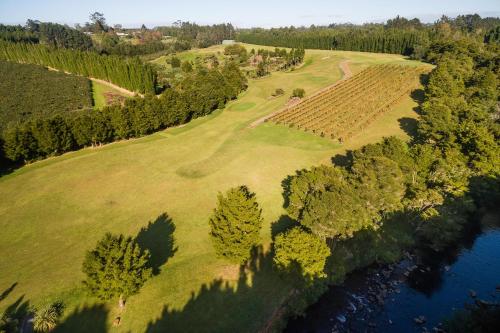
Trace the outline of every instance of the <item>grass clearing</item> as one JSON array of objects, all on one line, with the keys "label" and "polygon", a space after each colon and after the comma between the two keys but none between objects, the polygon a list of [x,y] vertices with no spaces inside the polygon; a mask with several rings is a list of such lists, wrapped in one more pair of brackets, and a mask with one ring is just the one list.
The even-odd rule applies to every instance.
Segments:
[{"label": "grass clearing", "polygon": [[[307,50],[309,64],[291,72],[277,72],[266,78],[250,81],[248,90],[222,110],[181,127],[173,128],[142,138],[110,144],[99,148],[82,150],[28,165],[0,179],[0,254],[0,290],[4,290],[14,282],[19,283],[0,305],[1,310],[22,296],[35,305],[54,299],[61,299],[68,305],[65,315],[70,318],[63,330],[74,332],[112,332],[199,331],[255,331],[262,327],[288,292],[288,288],[270,268],[268,259],[264,253],[258,270],[249,276],[238,272],[236,268],[216,258],[208,234],[208,218],[215,206],[217,191],[226,191],[229,187],[245,184],[256,193],[265,220],[262,234],[265,245],[270,242],[272,225],[284,213],[281,181],[296,170],[330,162],[333,156],[389,135],[407,137],[398,120],[403,118],[414,119],[416,103],[408,96],[395,108],[384,115],[344,145],[288,127],[266,123],[250,129],[248,124],[283,107],[291,90],[302,87],[310,94],[340,79],[339,62],[348,58],[354,65],[353,72],[367,63],[407,63],[402,56],[363,53]],[[100,305],[93,299],[86,296],[81,287],[81,264],[85,253],[108,231],[135,236],[144,226],[166,212],[177,228],[174,235],[177,252],[144,287],[139,294],[129,299],[119,327],[110,327],[117,314],[115,304]],[[284,88],[286,95],[272,99],[268,98],[276,88]],[[326,78],[319,81],[310,77]],[[261,47],[247,45],[248,49]],[[204,51],[217,50],[218,46]]]},{"label": "grass clearing", "polygon": [[94,103],[94,107],[99,109],[107,105],[108,105],[106,98],[106,93],[111,93],[111,94],[125,97],[129,97],[118,90],[110,86],[94,80],[92,80],[92,94]]}]

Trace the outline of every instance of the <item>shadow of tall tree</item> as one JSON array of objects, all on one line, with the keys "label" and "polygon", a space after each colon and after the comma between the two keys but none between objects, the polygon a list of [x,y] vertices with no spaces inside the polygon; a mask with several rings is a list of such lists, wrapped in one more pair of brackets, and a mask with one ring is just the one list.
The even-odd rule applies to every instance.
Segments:
[{"label": "shadow of tall tree", "polygon": [[[17,300],[5,307],[4,311],[0,313],[0,331],[9,333],[10,332],[17,332],[25,317],[27,317],[30,311],[30,305],[28,300],[25,300],[25,296],[21,295]],[[14,289],[17,283],[15,283],[3,292],[2,293],[0,301],[6,298],[10,292]]]},{"label": "shadow of tall tree", "polygon": [[3,291],[0,295],[0,301],[4,300],[14,289],[17,285],[17,282],[15,282],[9,287]]},{"label": "shadow of tall tree", "polygon": [[147,226],[142,228],[137,235],[136,240],[140,247],[149,250],[151,255],[149,263],[153,270],[153,274],[158,275],[160,272],[160,267],[164,265],[168,260],[168,259],[174,255],[177,250],[175,246],[174,231],[175,233],[175,225],[170,217],[166,213],[162,213],[154,222],[149,222]]},{"label": "shadow of tall tree", "polygon": [[59,324],[52,332],[55,333],[90,333],[88,332],[97,333],[106,333],[108,330],[107,324],[108,312],[104,305],[100,304],[99,305],[85,306],[76,309]]},{"label": "shadow of tall tree", "polygon": [[408,117],[403,117],[398,119],[399,125],[402,130],[409,136],[411,137],[415,137],[417,133],[418,126],[418,122],[416,119]]},{"label": "shadow of tall tree", "polygon": [[298,222],[287,215],[281,215],[278,220],[271,224],[271,231],[272,239],[274,239],[276,235],[285,231],[295,226],[299,225]]},{"label": "shadow of tall tree", "polygon": [[221,280],[217,279],[208,284],[203,285],[198,292],[193,294],[182,310],[173,309],[166,304],[159,319],[149,323],[146,332],[255,332],[262,329],[263,322],[273,317],[273,310],[280,307],[290,290],[272,266],[272,257],[269,252],[264,253],[261,247],[254,251],[251,261],[245,266],[240,267],[239,278],[235,286]]}]

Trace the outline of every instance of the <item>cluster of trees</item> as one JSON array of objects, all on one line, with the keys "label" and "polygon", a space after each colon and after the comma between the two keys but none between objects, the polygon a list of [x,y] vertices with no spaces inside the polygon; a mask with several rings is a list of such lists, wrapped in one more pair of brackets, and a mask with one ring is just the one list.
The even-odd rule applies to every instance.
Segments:
[{"label": "cluster of trees", "polygon": [[289,52],[285,49],[274,48],[274,50],[258,49],[256,52],[253,48],[250,52],[252,56],[256,55],[262,57],[262,62],[267,63],[277,63],[279,70],[285,70],[297,65],[301,64],[304,60],[305,52],[304,48],[298,48],[296,49],[292,48]]},{"label": "cluster of trees", "polygon": [[188,41],[195,47],[199,47],[204,48],[212,45],[221,44],[223,40],[230,40],[235,38],[235,30],[232,24],[219,24],[202,26],[195,23],[178,21],[171,26],[163,26],[155,27],[154,30],[159,31],[166,36],[176,37],[179,40]]},{"label": "cluster of trees", "polygon": [[0,40],[3,40],[13,42],[36,43],[39,41],[39,38],[34,34],[19,25],[6,25],[0,24]]},{"label": "cluster of trees", "polygon": [[[254,75],[257,77],[262,77],[268,75],[271,70],[287,70],[302,63],[305,56],[305,50],[301,48],[296,49],[292,48],[289,52],[285,49],[275,48],[274,50],[258,49],[259,50],[252,49],[250,52],[250,64],[256,66],[256,69],[254,73],[249,72],[248,75]],[[248,57],[244,47],[240,46],[240,48],[244,49],[243,58],[245,62]]]},{"label": "cluster of trees", "polygon": [[399,16],[390,20],[385,24],[367,24],[359,26],[347,24],[304,28],[289,27],[268,29],[261,28],[241,30],[238,34],[237,39],[243,42],[273,46],[318,49],[328,49],[391,53],[421,56],[421,50],[429,46],[433,42],[444,37],[446,38],[464,36],[482,41],[488,32],[500,25],[500,18],[483,18],[477,15],[462,15],[453,19],[444,16],[434,24],[424,25],[417,19],[407,19]]},{"label": "cluster of trees", "polygon": [[243,45],[235,43],[230,45],[226,46],[224,50],[224,55],[228,56],[232,59],[237,60],[242,64],[247,62],[248,58],[248,54],[247,50]]},{"label": "cluster of trees", "polygon": [[297,97],[298,98],[303,98],[305,95],[305,90],[302,88],[298,88],[294,89],[292,93],[291,98]]},{"label": "cluster of trees", "polygon": [[452,244],[461,234],[470,214],[478,205],[493,204],[499,199],[500,149],[499,141],[500,135],[498,119],[499,77],[500,72],[497,47],[488,48],[469,40],[433,44],[431,50],[442,50],[434,53],[437,66],[430,75],[425,91],[425,99],[422,105],[422,116],[418,126],[418,134],[410,145],[393,137],[387,138],[381,143],[371,144],[351,153],[343,166],[323,166],[301,171],[288,179],[285,193],[287,213],[305,228],[320,238],[342,243],[364,234],[364,230],[382,231],[386,222],[395,214],[404,214],[407,224],[412,225],[413,237],[435,250],[440,250]]},{"label": "cluster of trees", "polygon": [[46,117],[58,113],[91,108],[93,103],[91,86],[91,82],[88,78],[48,70],[40,66],[28,64],[19,64],[0,60],[0,103],[0,131],[4,130],[10,122],[21,122],[31,118],[40,117]]},{"label": "cluster of trees", "polygon": [[[401,200],[404,194],[403,174],[396,162],[384,156],[366,156],[369,154],[361,154],[355,158],[350,168],[323,166],[300,172],[290,179],[287,202],[287,211],[290,216],[298,221],[313,233],[324,239],[338,238],[342,239],[351,237],[359,230],[370,227],[377,229],[384,216],[400,208]],[[393,144],[392,140],[388,140],[388,144]]]},{"label": "cluster of trees", "polygon": [[[256,196],[245,186],[239,186],[228,190],[225,194],[219,193],[217,206],[209,220],[211,238],[216,254],[232,263],[243,265],[250,259],[252,251],[260,242],[260,231],[263,223],[262,212],[256,200]],[[278,269],[295,277],[297,276],[309,283],[315,279],[325,277],[324,269],[330,250],[322,239],[306,231],[300,227],[295,227],[276,236],[274,244],[274,263]]]},{"label": "cluster of trees", "polygon": [[93,46],[91,38],[83,33],[77,30],[64,25],[42,22],[34,20],[28,20],[25,26],[15,25],[17,26],[1,25],[0,23],[0,40],[4,40],[12,42],[37,43],[59,48],[66,48],[82,50],[90,50]]},{"label": "cluster of trees", "polygon": [[[274,263],[277,268],[299,278],[300,284],[292,283],[299,299],[287,299],[288,306],[294,311],[301,311],[309,299],[317,297],[324,289],[325,283],[340,282],[348,272],[375,262],[391,262],[398,259],[405,248],[417,244],[439,251],[454,243],[463,232],[469,216],[479,205],[487,204],[494,205],[500,200],[500,156],[498,110],[500,65],[497,47],[485,47],[473,41],[438,42],[428,49],[436,65],[427,82],[418,133],[410,143],[391,137],[351,152],[340,165],[322,166],[300,171],[284,181],[285,207],[290,218],[297,223],[275,236],[273,245]],[[245,186],[231,189],[224,195],[219,194],[218,205],[209,221],[212,239],[216,253],[234,263],[243,264],[248,260],[252,249],[259,241],[259,233],[262,223],[262,213],[253,194]]]},{"label": "cluster of trees", "polygon": [[210,69],[200,68],[184,78],[177,87],[165,90],[158,98],[153,95],[147,95],[143,98],[139,97],[128,99],[123,105],[115,105],[106,107],[101,110],[82,111],[38,119],[34,119],[8,127],[3,136],[4,154],[8,159],[19,162],[32,160],[58,154],[88,146],[93,146],[117,140],[145,135],[161,129],[185,123],[195,118],[209,114],[215,109],[223,107],[227,101],[236,98],[239,93],[246,88],[246,79],[239,69],[238,64],[228,63],[224,67]]},{"label": "cluster of trees", "polygon": [[55,49],[46,45],[15,43],[0,41],[0,60],[4,60],[22,63],[36,64],[53,68],[66,72],[105,80],[113,83],[130,90],[142,93],[154,93],[156,88],[156,75],[151,66],[142,62],[137,58],[129,58],[127,59],[116,56],[103,56],[91,51],[84,51],[65,49]]},{"label": "cluster of trees", "polygon": [[484,38],[485,43],[491,44],[496,43],[500,43],[500,25],[497,26],[497,27],[490,30],[488,32],[485,36],[485,40]]},{"label": "cluster of trees", "polygon": [[151,54],[157,53],[163,51],[168,51],[173,52],[175,48],[178,44],[170,43],[171,44],[164,43],[160,41],[150,41],[145,43],[139,44],[134,44],[127,42],[120,42],[113,39],[106,44],[102,45],[100,49],[101,54],[115,55],[119,55],[129,57]]}]

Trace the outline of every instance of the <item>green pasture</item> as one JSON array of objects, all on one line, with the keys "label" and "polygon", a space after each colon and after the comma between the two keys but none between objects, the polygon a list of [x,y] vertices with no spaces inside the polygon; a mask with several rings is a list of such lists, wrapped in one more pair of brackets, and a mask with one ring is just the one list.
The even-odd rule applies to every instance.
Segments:
[{"label": "green pasture", "polygon": [[[263,327],[289,292],[289,287],[270,269],[270,260],[264,251],[252,267],[244,272],[215,257],[208,234],[208,218],[215,206],[217,193],[230,187],[245,184],[256,193],[265,219],[262,235],[264,249],[268,248],[276,223],[284,212],[281,183],[284,178],[298,170],[322,163],[330,163],[333,156],[389,135],[407,137],[406,132],[416,117],[416,104],[409,96],[392,111],[384,115],[363,132],[342,146],[321,137],[268,122],[249,129],[252,122],[283,107],[294,88],[305,88],[307,96],[341,78],[338,62],[348,59],[355,73],[371,63],[412,63],[400,56],[350,52],[306,51],[306,65],[291,72],[278,72],[259,80],[250,80],[248,90],[224,109],[180,127],[170,129],[145,137],[77,151],[31,164],[0,178],[0,293],[16,282],[15,287],[0,304],[0,311],[20,299],[36,306],[52,300],[63,300],[67,306],[65,313],[66,321],[59,330],[70,332],[142,332],[146,331],[191,332],[254,332]],[[134,236],[149,223],[153,222],[146,232],[147,245],[155,249],[160,272],[149,280],[138,295],[129,298],[119,326],[113,328],[111,324],[117,315],[116,303],[102,304],[86,295],[81,286],[82,279],[81,264],[86,250],[91,249],[106,231]],[[175,226],[175,249],[163,249],[170,230],[161,214],[166,214]],[[269,98],[276,88],[285,89],[285,95],[278,98]],[[218,46],[194,53],[216,52],[223,49]]]}]

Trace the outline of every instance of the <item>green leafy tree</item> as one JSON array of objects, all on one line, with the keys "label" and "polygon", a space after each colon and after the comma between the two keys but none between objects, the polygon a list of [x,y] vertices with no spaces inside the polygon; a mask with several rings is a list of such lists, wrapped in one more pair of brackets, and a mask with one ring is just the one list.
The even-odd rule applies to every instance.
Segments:
[{"label": "green leafy tree", "polygon": [[258,77],[262,77],[268,74],[269,73],[267,67],[267,65],[264,59],[263,61],[259,62],[257,66],[256,73],[256,74]]},{"label": "green leafy tree", "polygon": [[379,157],[372,157],[355,160],[351,168],[352,176],[352,183],[356,188],[358,195],[364,203],[372,218],[377,219],[377,214],[391,212],[401,208],[401,201],[405,192],[404,177],[397,163],[385,157],[381,156]]},{"label": "green leafy tree", "polygon": [[92,22],[93,28],[96,33],[107,31],[106,18],[105,20],[104,14],[96,11],[96,12],[90,14],[89,17],[90,21]]},{"label": "green leafy tree", "polygon": [[286,232],[276,236],[274,244],[275,255],[273,260],[276,266],[281,269],[289,272],[294,271],[301,274],[305,278],[310,280],[316,278],[325,277],[324,267],[327,259],[331,253],[330,249],[324,241],[316,236],[303,230],[301,227],[296,227]]},{"label": "green leafy tree", "polygon": [[125,299],[130,296],[138,292],[147,279],[152,275],[152,270],[148,265],[150,255],[148,250],[143,251],[135,241],[130,237],[124,237],[123,235],[115,236],[110,233],[106,233],[104,237],[98,242],[96,248],[87,252],[83,265],[83,272],[87,275],[84,284],[92,295],[104,300],[109,300],[118,297],[120,309],[124,306]]},{"label": "green leafy tree", "polygon": [[350,237],[355,232],[373,225],[372,220],[356,191],[355,186],[349,182],[349,174],[345,169],[338,167],[319,166],[308,170],[300,171],[296,176],[291,177],[289,186],[285,191],[286,199],[286,208],[291,217],[298,220],[305,227],[321,238],[339,237],[343,238]]},{"label": "green leafy tree", "polygon": [[291,98],[295,97],[302,98],[305,96],[305,90],[302,88],[297,88],[293,90]]},{"label": "green leafy tree", "polygon": [[219,193],[218,198],[218,204],[209,221],[211,230],[210,235],[217,255],[221,256],[234,263],[242,264],[250,258],[251,250],[259,241],[259,235],[263,220],[261,216],[261,211],[255,197],[255,194],[250,192],[246,186],[240,186],[228,190],[225,195]]}]

